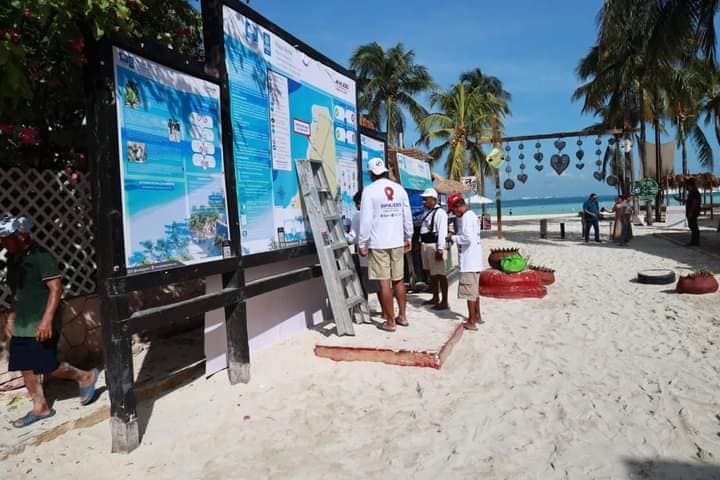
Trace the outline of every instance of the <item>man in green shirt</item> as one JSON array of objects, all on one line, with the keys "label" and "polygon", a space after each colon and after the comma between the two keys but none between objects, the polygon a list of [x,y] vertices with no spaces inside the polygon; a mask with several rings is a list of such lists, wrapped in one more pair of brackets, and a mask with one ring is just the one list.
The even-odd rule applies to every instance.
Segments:
[{"label": "man in green shirt", "polygon": [[98,370],[82,371],[64,362],[60,364],[57,359],[57,347],[61,329],[61,303],[62,286],[61,275],[55,258],[43,248],[33,242],[30,236],[31,222],[25,217],[0,217],[0,242],[7,252],[7,281],[13,295],[12,306],[8,314],[5,334],[10,338],[8,371],[20,371],[33,402],[33,409],[13,423],[14,427],[21,428],[54,415],[55,411],[49,407],[42,388],[43,376],[76,381],[80,388],[81,404],[86,405],[94,401]]}]

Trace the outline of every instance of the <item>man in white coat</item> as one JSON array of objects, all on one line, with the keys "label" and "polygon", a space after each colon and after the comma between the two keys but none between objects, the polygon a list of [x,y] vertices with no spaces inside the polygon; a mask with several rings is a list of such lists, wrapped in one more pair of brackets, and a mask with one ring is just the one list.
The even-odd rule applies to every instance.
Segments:
[{"label": "man in white coat", "polygon": [[476,214],[469,208],[461,195],[451,197],[449,205],[458,220],[456,234],[448,236],[448,240],[458,244],[460,271],[460,278],[458,286],[458,298],[467,300],[468,310],[468,319],[463,325],[465,329],[474,331],[478,329],[478,324],[482,323],[480,311],[479,292],[479,283],[480,273],[483,268],[483,259],[480,235],[480,225]]},{"label": "man in white coat", "polygon": [[[380,328],[387,331],[395,331],[397,325],[408,326],[406,315],[406,294],[403,281],[404,275],[404,253],[410,251],[413,225],[408,195],[402,186],[389,180],[388,171],[382,159],[375,158],[368,161],[368,168],[372,183],[364,189],[361,200],[358,246],[360,255],[369,257],[369,279],[378,281],[380,289],[379,293],[385,322]],[[394,316],[393,291],[398,300],[399,312],[397,317]]]}]

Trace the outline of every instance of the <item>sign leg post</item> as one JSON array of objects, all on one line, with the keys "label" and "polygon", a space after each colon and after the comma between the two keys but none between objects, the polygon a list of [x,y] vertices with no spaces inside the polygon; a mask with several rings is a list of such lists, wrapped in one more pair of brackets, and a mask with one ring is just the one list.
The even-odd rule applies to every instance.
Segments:
[{"label": "sign leg post", "polygon": [[[230,384],[233,385],[240,383],[249,383],[251,377],[250,368],[250,357],[249,338],[247,324],[247,306],[244,298],[242,301],[228,306],[225,309],[227,340],[227,352],[228,374]],[[224,276],[224,282],[227,288],[244,286],[244,273],[241,269]]]},{"label": "sign leg post", "polygon": [[133,375],[133,364],[130,333],[118,322],[122,318],[126,318],[129,311],[127,294],[103,299],[103,307],[106,366],[106,381],[108,388],[111,406],[111,419],[112,453],[129,453],[139,446],[140,438],[135,397],[133,389],[134,380]]}]

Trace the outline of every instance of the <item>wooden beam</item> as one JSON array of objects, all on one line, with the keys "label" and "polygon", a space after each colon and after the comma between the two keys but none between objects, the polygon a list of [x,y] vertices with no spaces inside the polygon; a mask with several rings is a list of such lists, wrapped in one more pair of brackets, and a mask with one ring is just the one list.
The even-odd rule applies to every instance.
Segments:
[{"label": "wooden beam", "polygon": [[483,137],[479,140],[481,144],[505,143],[521,141],[539,140],[554,139],[601,135],[619,135],[624,133],[623,130],[617,129],[612,129],[610,130],[586,130],[540,134],[522,136],[502,137],[495,140],[491,137]]}]

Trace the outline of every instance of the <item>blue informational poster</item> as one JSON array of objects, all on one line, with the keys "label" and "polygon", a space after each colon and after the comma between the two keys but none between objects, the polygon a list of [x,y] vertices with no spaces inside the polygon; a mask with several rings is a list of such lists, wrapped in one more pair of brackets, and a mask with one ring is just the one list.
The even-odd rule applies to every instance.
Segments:
[{"label": "blue informational poster", "polygon": [[220,89],[217,85],[164,66],[119,48],[113,47],[120,167],[122,186],[123,222],[126,265],[129,274],[222,259],[222,243],[229,239],[228,219],[220,124]]},{"label": "blue informational poster", "polygon": [[432,181],[430,165],[425,161],[416,159],[403,154],[397,153],[397,160],[400,176],[400,182],[406,190],[413,190],[422,191],[428,188],[432,187]]},{"label": "blue informational poster", "polygon": [[385,155],[385,142],[360,133],[361,149],[362,187],[364,188],[368,186],[371,182],[368,171],[367,166],[369,160],[375,158],[381,158],[387,166]]},{"label": "blue informational poster", "polygon": [[233,152],[240,218],[242,254],[247,255],[296,246],[309,241],[309,227],[303,213],[295,164],[300,159],[322,160],[331,189],[341,203],[343,214],[349,218],[355,212],[352,197],[358,189],[357,148],[356,86],[354,81],[311,57],[228,6],[223,6],[225,54],[230,96],[230,111],[233,133]]}]

